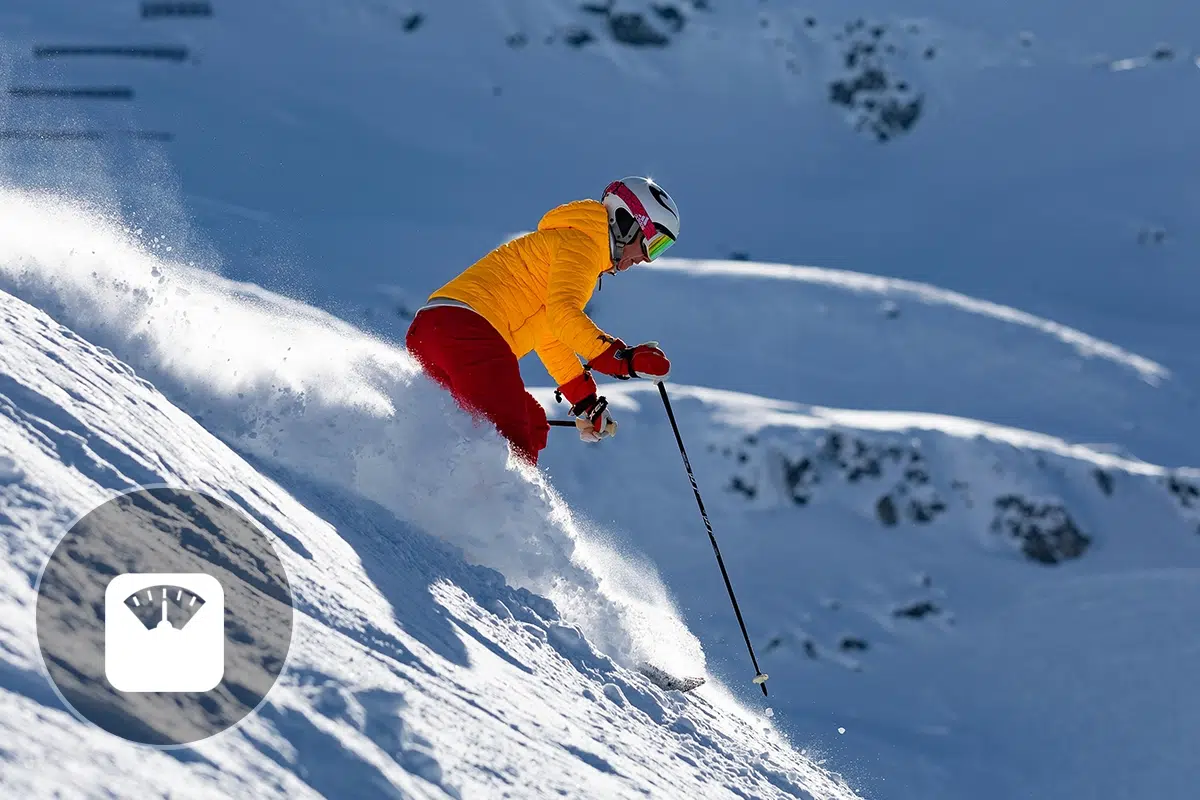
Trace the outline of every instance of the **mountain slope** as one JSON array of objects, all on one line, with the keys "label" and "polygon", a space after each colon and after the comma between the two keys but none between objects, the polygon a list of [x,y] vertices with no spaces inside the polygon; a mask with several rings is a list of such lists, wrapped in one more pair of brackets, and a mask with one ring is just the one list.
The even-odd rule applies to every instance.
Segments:
[{"label": "mountain slope", "polygon": [[[127,86],[136,92],[129,103],[9,98],[5,128],[161,131],[170,141],[11,142],[5,171],[21,184],[62,186],[109,201],[117,196],[173,245],[212,242],[230,276],[310,299],[342,316],[360,315],[383,283],[425,293],[513,230],[526,228],[557,201],[595,194],[616,175],[651,172],[675,195],[686,220],[677,256],[711,258],[742,252],[757,260],[820,264],[923,281],[1049,317],[1194,375],[1197,364],[1185,336],[1199,287],[1189,268],[1196,249],[1187,234],[1197,118],[1191,103],[1196,9],[1164,1],[1102,14],[1091,4],[909,2],[903,9],[871,1],[852,8],[823,0],[792,8],[747,0],[563,4],[538,0],[464,3],[460,8],[387,0],[215,3],[211,19],[144,20],[133,5],[112,8],[57,0],[14,5],[4,30],[9,79],[16,86]],[[147,44],[184,47],[185,60],[37,56],[39,46]],[[883,144],[857,123],[921,97],[921,112],[912,125]],[[629,44],[612,21],[636,16],[668,39],[662,46]],[[849,107],[839,103],[838,82],[860,86]],[[373,318],[369,324],[393,333],[396,319]],[[577,29],[593,36],[579,47],[570,44]]]},{"label": "mountain slope", "polygon": [[[495,431],[475,426],[415,370],[403,352],[326,314],[249,284],[234,283],[180,264],[154,243],[63,199],[11,191],[2,194],[4,287],[67,321],[152,376],[157,387],[225,444],[178,448],[157,459],[168,467],[183,457],[176,450],[233,447],[302,503],[299,522],[278,524],[312,578],[322,608],[381,594],[392,612],[348,627],[367,632],[367,640],[410,626],[439,633],[426,643],[460,668],[464,660],[495,665],[496,681],[543,663],[528,650],[545,644],[565,658],[520,706],[559,701],[560,690],[602,696],[609,683],[636,709],[673,724],[652,690],[620,668],[645,658],[686,674],[704,669],[748,704],[759,698],[669,429],[650,386],[605,384],[619,421],[619,438],[593,449],[556,430],[541,473],[512,472]],[[1106,444],[1083,445],[1028,429],[928,412],[820,407],[765,396],[671,383],[686,444],[764,669],[772,675],[774,721],[798,741],[827,755],[853,784],[890,797],[988,796],[1039,775],[1065,789],[1085,785],[1050,776],[1056,737],[988,763],[993,738],[1034,724],[1019,711],[1024,683],[995,702],[1008,711],[975,700],[989,674],[971,654],[1009,634],[1067,642],[1072,633],[1090,664],[1119,632],[1118,647],[1155,654],[1156,628],[1111,627],[1114,586],[1131,606],[1153,614],[1157,586],[1189,608],[1191,575],[1200,564],[1196,474],[1139,460]],[[905,384],[911,366],[889,364],[888,353],[866,365],[883,392],[962,411],[1012,408],[1031,417],[1047,400],[1059,403],[1070,423],[1102,434],[1118,433],[1123,415],[1087,401],[1085,390],[1135,407],[1181,407],[1157,364],[1048,322],[958,300],[956,306],[872,278],[815,271],[808,282],[772,277],[772,266],[738,264],[741,280],[713,292],[708,283],[734,265],[676,261],[605,290],[598,314],[648,328],[639,304],[686,300],[680,308],[695,316],[724,313],[733,292],[827,311],[796,317],[826,356],[812,362],[809,386],[784,370],[787,351],[773,344],[750,352],[727,368],[782,393],[838,391],[841,369],[871,352],[860,331],[888,331],[890,352],[928,360],[945,368],[926,372],[924,384]],[[1059,713],[1072,732],[1068,746],[1109,753],[1115,731],[1151,724],[1135,705],[1084,731],[1078,721],[1101,712],[1065,693]],[[146,466],[111,443],[103,458],[126,477],[100,484],[109,490],[172,478],[194,483],[233,455],[204,456],[204,470]],[[724,325],[674,347],[684,374],[701,372],[722,336],[752,342],[760,319],[754,313],[724,314]],[[534,597],[499,588],[449,555],[432,569],[420,565],[441,549],[427,533],[460,549],[469,560],[499,570],[504,581],[553,599],[560,621]],[[1186,683],[1186,667],[1166,673],[1142,699],[1161,721],[1163,704]],[[1088,779],[1119,786],[1129,772],[1115,759],[1089,764]],[[1028,404],[997,405],[997,378],[1028,385]],[[94,409],[95,439],[141,423]],[[1050,615],[1027,595],[1084,597]],[[1039,395],[1026,375],[1054,376],[1058,361],[1074,366]],[[50,370],[27,376],[27,387],[74,383]],[[1143,758],[1172,764],[1179,752],[1163,745]],[[248,467],[233,472],[233,482],[266,482]],[[561,675],[572,670],[601,682],[582,687]],[[53,420],[62,399],[32,403]],[[1187,779],[1187,771],[1166,772],[1163,791]],[[334,565],[360,564],[366,584]],[[1016,657],[1051,657],[1047,642]],[[443,720],[446,712],[421,708],[416,719]],[[548,388],[537,390],[552,413],[561,413]],[[1088,692],[1126,678],[1112,670]],[[412,623],[404,609],[437,607]],[[489,727],[454,730],[469,742]],[[209,436],[173,409],[195,436]]]},{"label": "mountain slope", "polygon": [[[99,791],[139,794],[160,789],[169,779],[172,793],[196,797],[251,793],[259,796],[469,797],[512,792],[531,797],[599,791],[607,796],[852,796],[848,789],[795,754],[779,735],[728,700],[718,688],[692,696],[662,692],[599,653],[546,600],[508,587],[498,572],[466,565],[452,551],[370,502],[293,477],[287,492],[216,440],[112,355],[92,345],[24,303],[2,295],[3,469],[3,625],[6,789],[15,794],[82,796]],[[60,706],[41,677],[33,628],[32,588],[47,550],[76,516],[121,491],[159,482],[190,488],[235,502],[276,533],[296,599],[295,633],[286,671],[264,707],[235,730],[195,745],[189,756],[146,751],[79,724]],[[50,775],[39,766],[51,760],[63,768]]]},{"label": "mountain slope", "polygon": [[[595,193],[615,176],[648,171],[670,188],[686,217],[677,260],[607,281],[591,307],[602,326],[629,341],[659,339],[673,358],[683,435],[771,682],[775,725],[828,758],[865,795],[903,798],[1189,794],[1193,651],[1175,636],[1195,610],[1196,524],[1196,401],[1194,187],[1196,8],[1180,3],[942,3],[779,6],[754,0],[564,4],[544,0],[448,5],[371,0],[215,3],[211,19],[142,20],[137,5],[50,0],[0,10],[7,85],[0,164],[0,284],[149,377],[174,405],[326,518],[363,504],[389,537],[397,518],[549,598],[600,648],[630,661],[641,651],[723,679],[742,701],[761,703],[671,436],[655,397],[608,385],[622,426],[618,440],[589,450],[557,430],[540,479],[507,471],[500,441],[457,414],[392,345],[430,289],[557,202]],[[180,60],[45,55],[44,45],[126,45],[152,42],[184,52]],[[130,101],[68,100],[23,91],[41,86],[129,87]],[[31,186],[69,195],[69,203],[24,192]],[[525,365],[531,383],[549,383],[537,364]],[[312,778],[333,792],[337,775]]]},{"label": "mountain slope", "polygon": [[[894,798],[1004,798],[1053,791],[1062,796],[1185,796],[1197,776],[1186,754],[1198,735],[1191,685],[1198,652],[1176,634],[1200,601],[1200,472],[1166,468],[1036,433],[936,415],[820,408],[748,395],[675,385],[672,404],[763,669],[770,674],[776,720],[799,740],[822,750],[865,795]],[[622,501],[592,512],[619,543],[647,551],[671,587],[694,586],[679,607],[706,647],[710,671],[752,697],[749,665],[660,402],[652,391],[622,387],[608,392],[628,444],[581,458],[557,448],[545,459],[555,484],[575,506],[591,509],[596,474],[620,475]]]}]

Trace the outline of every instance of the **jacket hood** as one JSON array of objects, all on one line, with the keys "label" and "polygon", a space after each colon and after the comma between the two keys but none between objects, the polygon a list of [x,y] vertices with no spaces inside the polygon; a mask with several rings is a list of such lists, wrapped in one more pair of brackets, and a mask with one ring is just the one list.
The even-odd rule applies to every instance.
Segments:
[{"label": "jacket hood", "polygon": [[552,209],[543,216],[538,225],[538,231],[567,228],[579,230],[594,239],[608,250],[611,237],[609,229],[607,208],[598,201],[588,199],[570,202]]}]

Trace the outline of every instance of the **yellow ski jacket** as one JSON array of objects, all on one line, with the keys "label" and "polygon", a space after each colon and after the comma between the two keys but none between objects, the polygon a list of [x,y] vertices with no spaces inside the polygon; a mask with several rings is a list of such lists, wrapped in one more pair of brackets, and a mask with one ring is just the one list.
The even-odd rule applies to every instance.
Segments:
[{"label": "yellow ski jacket", "polygon": [[583,311],[602,273],[612,267],[607,210],[602,203],[591,199],[571,202],[551,210],[540,221],[537,230],[498,247],[430,296],[462,301],[490,322],[507,342],[518,359],[535,350],[551,376],[562,386],[583,372],[580,355],[586,362],[603,352],[612,340]]}]

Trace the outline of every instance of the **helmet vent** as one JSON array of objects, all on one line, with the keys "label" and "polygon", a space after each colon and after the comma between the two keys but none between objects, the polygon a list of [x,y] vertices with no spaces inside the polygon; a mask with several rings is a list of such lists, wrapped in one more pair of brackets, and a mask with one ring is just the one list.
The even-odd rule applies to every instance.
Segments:
[{"label": "helmet vent", "polygon": [[616,227],[616,238],[622,243],[626,243],[632,239],[637,229],[637,224],[635,219],[629,211],[623,208],[617,208],[614,214],[614,223]]}]

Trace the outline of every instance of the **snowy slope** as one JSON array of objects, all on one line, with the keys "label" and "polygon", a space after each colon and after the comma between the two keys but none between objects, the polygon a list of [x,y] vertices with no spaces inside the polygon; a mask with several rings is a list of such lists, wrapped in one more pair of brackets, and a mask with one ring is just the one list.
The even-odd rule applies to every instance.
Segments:
[{"label": "snowy slope", "polygon": [[[1157,466],[1103,446],[1074,443],[1038,432],[942,414],[842,410],[735,392],[673,385],[681,426],[765,669],[772,675],[774,717],[800,743],[830,753],[831,764],[870,795],[955,797],[1054,785],[1081,792],[1088,786],[1054,773],[1056,741],[1070,753],[1105,753],[1130,744],[1112,733],[1169,719],[1181,748],[1190,747],[1189,707],[1177,703],[1192,668],[1154,626],[1114,628],[1103,604],[1126,602],[1152,615],[1168,591],[1178,613],[1187,614],[1200,547],[1196,473]],[[583,448],[569,434],[546,451],[546,477],[509,473],[496,433],[474,426],[413,370],[403,352],[294,301],[190,269],[113,223],[53,198],[8,192],[3,197],[3,285],[127,358],[203,424],[328,518],[353,552],[320,557],[314,544],[295,533],[308,564],[360,563],[369,586],[391,586],[393,566],[376,567],[364,553],[382,546],[355,531],[364,516],[390,540],[397,522],[461,548],[469,560],[499,569],[510,584],[542,592],[607,655],[573,658],[585,675],[602,663],[629,684],[637,680],[613,665],[646,656],[682,673],[703,669],[755,704],[744,654],[666,422],[648,385],[609,387],[622,430],[613,447]],[[998,327],[1028,352],[1012,369],[1049,369],[1055,359],[1081,360],[1065,383],[1148,404],[1158,367],[1134,354],[1045,325],[1020,324],[969,308],[907,301],[895,318],[879,310],[880,297],[842,286],[824,298],[845,325],[827,327],[825,337],[877,323],[918,341],[978,342],[964,354],[977,359]],[[1059,697],[1066,730],[991,760],[995,742],[1031,725],[1017,700],[1028,695],[1019,681],[992,705],[978,703],[979,684],[1000,692],[988,667],[972,654],[1014,634],[1093,659],[1114,647],[1171,659],[1172,668],[1143,689],[1143,701],[1107,718],[1090,703],[1130,678],[1117,661],[1078,697]],[[1157,741],[1142,760],[1173,766],[1158,773],[1165,794],[1191,780],[1181,751]],[[1087,760],[1086,780],[1116,786],[1130,774],[1120,759]],[[643,274],[647,282],[670,277],[675,294],[722,266],[676,263],[699,274],[689,280],[673,268]],[[988,403],[985,384],[961,389],[963,402]],[[1052,649],[1015,645],[1024,655],[1055,661]],[[1060,607],[1064,569],[1077,598]],[[598,502],[595,487],[602,478],[615,502]],[[1080,729],[1079,721],[1098,714],[1107,724]],[[481,632],[492,653],[507,640]],[[485,595],[477,615],[496,623]],[[518,624],[531,617],[502,600]],[[1081,638],[1077,651],[1061,643],[1070,632]],[[166,478],[129,468],[144,483]],[[1036,693],[1035,713],[1054,697]],[[770,275],[769,265],[740,266]]]},{"label": "snowy slope", "polygon": [[[308,297],[343,314],[360,313],[380,284],[421,292],[566,197],[592,196],[615,175],[652,172],[678,197],[688,226],[678,256],[712,258],[740,250],[759,260],[818,264],[922,280],[1058,320],[1162,361],[1197,366],[1186,336],[1198,286],[1188,265],[1197,253],[1185,230],[1195,206],[1191,185],[1197,117],[1190,102],[1198,44],[1187,39],[1200,11],[1180,3],[971,3],[807,3],[801,6],[745,0],[566,4],[547,1],[431,3],[383,0],[215,3],[210,19],[145,20],[135,4],[97,5],[55,0],[8,5],[3,29],[10,86],[125,86],[136,92],[131,102],[8,99],[5,128],[132,130],[170,134],[170,141],[9,143],[9,173],[23,182],[71,186],[106,199],[118,194],[158,233],[180,243],[192,222],[213,240],[231,275]],[[95,45],[180,45],[184,61],[89,57],[34,58],[36,46]],[[853,126],[855,114],[874,119],[920,96],[922,110],[915,123],[883,144]],[[665,46],[631,46],[615,36],[613,18],[630,13],[668,36]],[[877,85],[882,75],[887,89],[854,91],[853,109],[836,103],[836,85]],[[594,37],[580,46],[570,44],[581,28]],[[654,7],[675,9],[678,21],[659,16]],[[603,16],[581,6],[612,6]]]},{"label": "snowy slope", "polygon": [[[510,588],[493,570],[467,566],[453,551],[366,499],[290,476],[288,491],[231,451],[118,360],[10,295],[2,295],[3,313],[3,611],[3,785],[10,796],[137,795],[169,789],[176,796],[281,796],[432,797],[604,795],[609,796],[850,797],[849,789],[796,754],[767,721],[741,709],[718,689],[690,697],[662,692],[598,652],[542,598]],[[174,755],[137,747],[77,722],[61,707],[40,673],[33,623],[33,584],[50,547],[75,517],[122,490],[160,482],[215,494],[253,514],[282,544],[298,614],[286,671],[265,706],[238,728]],[[487,504],[496,512],[535,500],[527,485],[524,498],[496,498]],[[552,555],[539,554],[548,569],[556,568]]]},{"label": "snowy slope", "polygon": [[[772,687],[776,723],[801,746],[816,747],[863,794],[882,797],[1183,796],[1194,782],[1194,650],[1175,638],[1195,609],[1197,493],[1196,412],[1194,189],[1195,10],[1185,4],[876,3],[785,6],[741,0],[679,3],[677,20],[635,0],[621,0],[603,14],[549,1],[413,5],[388,2],[217,3],[209,20],[139,20],[136,4],[104,6],[56,0],[0,10],[8,85],[131,85],[132,102],[7,99],[4,130],[117,130],[102,141],[5,141],[0,163],[8,187],[52,187],[76,198],[67,204],[6,188],[0,196],[0,283],[149,377],[174,404],[293,493],[367,499],[389,531],[394,516],[554,601],[596,646],[623,657],[647,650],[706,668],[746,703],[761,704],[668,427],[646,386],[612,389],[622,433],[609,447],[585,449],[559,431],[532,486],[504,469],[501,443],[471,426],[411,372],[402,352],[345,322],[397,339],[429,289],[561,200],[591,194],[617,174],[652,172],[677,196],[686,219],[678,259],[607,282],[592,304],[600,325],[630,341],[658,338],[674,359],[684,436]],[[36,45],[166,43],[189,48],[183,62],[33,56]],[[913,125],[876,142],[881,109],[904,107],[922,97]],[[628,46],[625,13],[641,13],[666,46]],[[887,90],[854,92],[855,112],[830,100],[883,74]],[[72,205],[82,197],[118,221],[101,223]],[[1069,555],[1051,567],[1035,530]],[[583,541],[586,570],[562,559]],[[527,377],[543,387],[549,379],[531,362]],[[171,134],[137,141],[127,129]]]},{"label": "snowy slope", "polygon": [[[689,452],[765,670],[772,674],[777,715],[803,741],[822,742],[868,795],[891,797],[1012,797],[1052,791],[1058,796],[1186,796],[1196,775],[1187,755],[1196,739],[1193,679],[1196,650],[1177,637],[1196,608],[1200,557],[1195,506],[1177,486],[1197,486],[1196,472],[1179,473],[1033,433],[959,418],[814,408],[752,396],[677,386],[673,396],[680,421],[690,432]],[[749,670],[719,587],[719,579],[656,396],[648,392],[620,393],[625,431],[648,443],[639,450],[612,448],[581,465],[557,451],[547,458],[555,483],[573,503],[582,504],[597,470],[623,474],[627,503],[605,509],[600,520],[651,554],[669,585],[685,585],[703,575],[712,589],[693,593],[681,607],[705,643],[712,672],[745,685]],[[1165,739],[1151,733],[1159,724],[1174,733]]]}]

